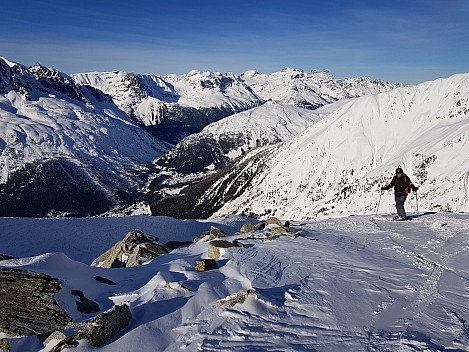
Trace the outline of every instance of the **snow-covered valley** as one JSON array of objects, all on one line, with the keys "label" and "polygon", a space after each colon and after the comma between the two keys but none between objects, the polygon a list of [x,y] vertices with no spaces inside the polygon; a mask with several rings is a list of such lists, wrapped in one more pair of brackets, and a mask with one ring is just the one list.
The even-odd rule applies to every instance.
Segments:
[{"label": "snow-covered valley", "polygon": [[[158,217],[99,218],[93,219],[1,219],[1,251],[20,258],[0,262],[0,268],[14,268],[31,270],[59,278],[63,284],[56,300],[76,322],[90,320],[94,315],[77,312],[71,290],[81,290],[105,311],[116,304],[128,304],[132,313],[131,322],[108,344],[99,351],[178,351],[182,349],[190,351],[314,351],[468,351],[469,287],[469,247],[468,216],[464,214],[427,213],[413,216],[413,220],[405,223],[372,220],[369,216],[357,216],[311,222],[293,222],[294,231],[278,237],[261,230],[242,235],[234,235],[247,219],[240,217],[228,217],[204,221],[184,221]],[[196,263],[207,257],[208,242],[204,240],[160,256],[148,264],[132,268],[108,269],[89,267],[89,262],[118,240],[130,229],[138,229],[160,237],[160,244],[172,240],[191,240],[213,225],[218,226],[229,234],[224,240],[238,239],[244,247],[227,248],[217,261],[218,269],[202,272],[194,270]],[[45,348],[35,337],[8,337],[11,351],[49,351],[58,341],[53,339]],[[97,350],[83,339],[77,347],[68,351],[92,351]],[[115,285],[111,286],[97,282],[94,278],[99,275],[113,281]],[[37,255],[42,251],[63,252]],[[71,335],[73,329],[64,332]]]}]

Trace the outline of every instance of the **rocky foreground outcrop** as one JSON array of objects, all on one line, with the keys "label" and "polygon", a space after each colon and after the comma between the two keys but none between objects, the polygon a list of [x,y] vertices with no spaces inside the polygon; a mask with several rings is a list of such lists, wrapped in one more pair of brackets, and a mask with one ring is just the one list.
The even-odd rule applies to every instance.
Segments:
[{"label": "rocky foreground outcrop", "polygon": [[94,347],[100,347],[112,340],[117,333],[127,326],[132,318],[132,315],[128,305],[123,305],[119,306],[115,306],[110,310],[99,315],[85,325],[81,330],[59,342],[50,352],[59,352],[66,348],[74,347],[78,346],[78,341],[85,339]]},{"label": "rocky foreground outcrop", "polygon": [[130,231],[123,240],[119,241],[107,251],[93,261],[91,265],[92,266],[107,268],[131,267],[140,265],[157,257],[168,252],[164,247],[158,244],[156,239],[145,236],[143,232],[137,231]]},{"label": "rocky foreground outcrop", "polygon": [[43,274],[25,270],[21,270],[9,268],[0,268],[0,332],[10,335],[36,335],[63,329],[71,322],[71,319],[66,313],[55,301],[54,296],[61,289],[59,280]]}]

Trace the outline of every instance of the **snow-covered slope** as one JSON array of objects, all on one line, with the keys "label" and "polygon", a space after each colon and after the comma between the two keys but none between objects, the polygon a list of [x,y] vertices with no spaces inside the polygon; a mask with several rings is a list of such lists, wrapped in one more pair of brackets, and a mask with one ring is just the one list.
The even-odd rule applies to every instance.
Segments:
[{"label": "snow-covered slope", "polygon": [[[150,184],[150,191],[146,196],[146,200],[155,216],[160,214],[183,217],[185,206],[177,206],[177,214],[172,212],[161,203],[161,198],[178,194],[181,189],[194,182],[219,171],[237,159],[254,149],[290,140],[318,122],[321,118],[329,113],[327,106],[313,111],[288,105],[283,105],[270,102],[263,105],[244,112],[233,115],[215,123],[209,125],[200,132],[187,137],[156,162],[159,171],[153,175],[153,180]],[[191,217],[204,215],[186,214]],[[196,197],[189,202],[196,201]]]},{"label": "snow-covered slope", "polygon": [[[93,190],[92,194],[84,193],[81,202],[80,209],[89,205],[91,214],[97,198],[108,204],[131,195],[143,182],[138,177],[144,166],[163,154],[167,150],[165,146],[132,122],[130,118],[117,108],[109,97],[92,87],[76,85],[70,77],[57,71],[38,65],[28,68],[0,58],[0,174],[2,214],[42,215],[48,201],[54,203],[54,199],[46,199],[55,191],[73,185],[73,188],[65,189],[62,198],[71,197],[67,199],[55,199],[56,204],[65,201],[73,203],[75,191]],[[61,212],[60,206],[51,204],[49,208]],[[29,213],[24,207],[38,208]],[[87,214],[87,209],[81,209],[80,214]]]},{"label": "snow-covered slope", "polygon": [[254,94],[249,87],[233,74],[226,74],[207,72],[193,71],[181,76],[174,75],[158,76],[114,71],[101,73],[83,73],[71,75],[77,83],[90,85],[101,90],[112,97],[114,102],[125,112],[145,125],[153,125],[177,122],[182,122],[201,129],[210,123],[235,113],[246,110],[252,107],[262,104],[263,100]]},{"label": "snow-covered slope", "polygon": [[247,71],[241,75],[242,80],[248,84],[258,96],[266,100],[271,100],[278,103],[292,105],[312,109],[343,99],[356,97],[388,91],[398,87],[402,87],[402,84],[396,84],[380,80],[374,80],[364,77],[348,78],[344,80],[334,78],[329,72],[307,72],[289,68],[269,74],[265,74],[254,71]]},{"label": "snow-covered slope", "polygon": [[173,168],[180,173],[195,173],[217,168],[257,147],[273,144],[289,140],[296,136],[320,120],[325,111],[313,111],[286,105],[275,104],[270,102],[263,105],[241,113],[236,114],[209,125],[200,132],[187,137],[158,161],[159,165]]},{"label": "snow-covered slope", "polygon": [[[469,236],[467,215],[438,213],[425,215],[407,223],[371,222],[368,217],[359,216],[307,223],[293,224],[302,233],[274,238],[259,230],[250,240],[243,236],[232,236],[242,223],[242,218],[215,219],[209,223],[180,221],[156,217],[81,219],[0,219],[1,227],[16,236],[27,239],[21,248],[2,231],[0,235],[3,250],[14,255],[12,248],[18,248],[24,257],[0,262],[0,267],[31,270],[60,278],[62,290],[56,296],[56,300],[76,322],[90,321],[96,313],[86,315],[77,311],[72,290],[80,290],[104,311],[116,304],[128,304],[132,314],[132,321],[108,344],[97,349],[82,339],[78,347],[66,350],[80,352],[103,351],[283,351],[468,351],[469,339],[467,324],[469,313],[467,284],[469,279]],[[87,266],[60,253],[50,253],[32,257],[26,256],[38,253],[35,243],[77,259],[76,248],[88,258],[97,256],[116,239],[115,233],[137,228],[160,229],[161,244],[174,238],[189,240],[214,223],[232,235],[225,240],[238,239],[245,247],[227,248],[217,262],[219,269],[198,273],[193,267],[206,256],[208,243],[203,241],[159,257],[146,265],[132,268],[108,269]],[[48,352],[58,340],[53,340],[44,348],[36,337],[9,337],[12,352]],[[117,283],[111,286],[96,281],[98,275]],[[76,234],[80,226],[87,230],[80,237]],[[35,236],[31,236],[30,228],[36,229]]]},{"label": "snow-covered slope", "polygon": [[[221,208],[217,214],[242,213],[263,216],[268,214],[297,219],[374,212],[379,198],[379,187],[390,182],[395,168],[401,166],[419,188],[419,209],[434,210],[467,211],[469,206],[469,74],[461,74],[412,87],[400,88],[390,92],[353,99],[347,102],[290,142],[254,151],[216,181],[205,184],[205,192],[198,199],[197,204],[205,206],[211,204],[213,209]],[[381,207],[390,212],[394,200],[391,191],[383,196]],[[417,208],[416,199],[411,196],[408,207]]]}]

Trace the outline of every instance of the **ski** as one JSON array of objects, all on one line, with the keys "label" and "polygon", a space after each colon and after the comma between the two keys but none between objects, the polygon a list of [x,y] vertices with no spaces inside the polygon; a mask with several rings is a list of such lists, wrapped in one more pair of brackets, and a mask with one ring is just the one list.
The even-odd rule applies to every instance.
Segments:
[{"label": "ski", "polygon": [[413,222],[421,222],[421,221],[415,218],[408,218],[404,220],[401,220],[390,217],[372,217],[369,219],[373,222],[377,221],[392,222],[398,223]]}]

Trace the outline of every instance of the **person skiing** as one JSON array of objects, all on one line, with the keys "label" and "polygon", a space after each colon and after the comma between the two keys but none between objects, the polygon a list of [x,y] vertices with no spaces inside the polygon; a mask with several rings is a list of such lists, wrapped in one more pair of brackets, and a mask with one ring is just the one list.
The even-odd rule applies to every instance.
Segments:
[{"label": "person skiing", "polygon": [[399,221],[407,220],[407,218],[404,206],[407,196],[411,189],[415,192],[419,189],[412,182],[408,176],[403,172],[402,168],[398,167],[396,171],[395,175],[392,180],[388,185],[381,187],[381,190],[387,190],[394,187],[395,198],[397,213],[398,215],[393,219]]}]

